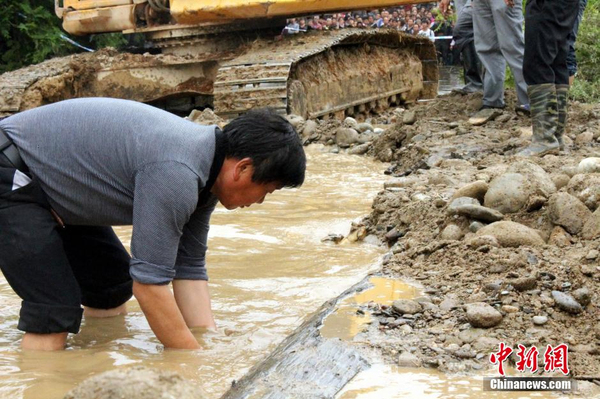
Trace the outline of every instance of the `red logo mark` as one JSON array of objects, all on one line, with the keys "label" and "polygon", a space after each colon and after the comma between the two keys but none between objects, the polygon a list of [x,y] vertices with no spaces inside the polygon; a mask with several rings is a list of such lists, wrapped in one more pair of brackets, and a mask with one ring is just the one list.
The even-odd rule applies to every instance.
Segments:
[{"label": "red logo mark", "polygon": [[568,346],[564,343],[552,348],[551,344],[547,346],[544,356],[545,365],[544,363],[544,370],[548,372],[556,370],[560,370],[564,375],[569,375],[568,360]]},{"label": "red logo mark", "polygon": [[490,362],[493,364],[498,364],[498,370],[501,375],[505,376],[504,368],[503,367],[503,363],[510,355],[514,350],[510,347],[506,346],[503,342],[499,342],[499,351],[490,355]]},{"label": "red logo mark", "polygon": [[539,352],[536,346],[532,346],[529,350],[525,351],[526,347],[520,344],[518,345],[519,351],[516,353],[519,359],[516,363],[516,367],[519,372],[524,372],[528,368],[534,374],[538,369],[538,358]]}]

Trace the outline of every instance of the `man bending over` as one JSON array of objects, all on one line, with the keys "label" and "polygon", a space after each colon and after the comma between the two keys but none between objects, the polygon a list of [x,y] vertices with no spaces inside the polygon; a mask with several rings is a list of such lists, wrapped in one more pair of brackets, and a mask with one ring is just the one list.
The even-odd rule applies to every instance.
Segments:
[{"label": "man bending over", "polygon": [[[217,126],[201,126],[145,104],[115,99],[88,98],[64,101],[20,113],[0,121],[0,267],[10,285],[23,300],[18,327],[25,332],[21,346],[26,349],[54,350],[65,348],[67,333],[78,333],[82,316],[112,316],[125,312],[125,304],[134,294],[158,339],[168,348],[196,349],[200,347],[189,328],[199,326],[214,327],[205,266],[205,256],[210,216],[218,201],[228,210],[263,202],[267,194],[284,187],[298,187],[304,182],[306,158],[299,138],[292,126],[282,117],[269,110],[254,110],[232,121],[221,131]],[[109,226],[132,224],[131,257]]]}]

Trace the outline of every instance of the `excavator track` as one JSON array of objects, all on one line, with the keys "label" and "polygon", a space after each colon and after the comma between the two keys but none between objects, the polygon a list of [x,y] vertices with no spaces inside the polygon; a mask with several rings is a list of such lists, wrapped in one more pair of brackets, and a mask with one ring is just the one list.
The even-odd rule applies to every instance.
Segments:
[{"label": "excavator track", "polygon": [[64,99],[91,96],[109,96],[146,102],[183,115],[196,108],[213,107],[216,113],[227,120],[256,107],[271,107],[282,113],[296,114],[308,118],[328,118],[352,115],[359,120],[392,106],[422,98],[433,98],[437,92],[438,71],[434,45],[428,39],[405,35],[392,30],[348,30],[315,32],[273,40],[274,35],[220,34],[189,44],[190,37],[179,37],[163,41],[163,45],[171,44],[170,53],[136,55],[109,50],[54,59],[0,76],[0,117]]},{"label": "excavator track", "polygon": [[366,30],[349,30],[314,32],[277,41],[259,39],[250,45],[244,53],[220,65],[214,85],[214,112],[225,118],[234,117],[256,107],[271,107],[282,113],[296,114],[308,118],[321,118],[340,117],[344,115],[365,116],[370,112],[379,112],[391,106],[414,101],[418,98],[433,98],[437,92],[438,71],[435,48],[431,40],[402,34],[396,31]]}]

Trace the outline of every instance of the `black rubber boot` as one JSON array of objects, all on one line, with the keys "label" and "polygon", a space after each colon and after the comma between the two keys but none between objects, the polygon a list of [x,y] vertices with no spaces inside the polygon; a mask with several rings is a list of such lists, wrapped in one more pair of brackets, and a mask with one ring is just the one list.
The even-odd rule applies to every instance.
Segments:
[{"label": "black rubber boot", "polygon": [[556,135],[558,128],[558,106],[557,101],[556,84],[546,84],[532,85],[528,87],[528,93],[530,101],[533,132],[532,142],[529,146],[516,154],[519,156],[541,156],[552,153],[558,153],[560,147]]},{"label": "black rubber boot", "polygon": [[568,148],[565,146],[564,139],[565,130],[567,118],[568,108],[568,99],[569,85],[556,85],[556,91],[558,111],[558,118],[557,129],[555,135],[560,147],[560,150],[563,151],[568,152]]}]

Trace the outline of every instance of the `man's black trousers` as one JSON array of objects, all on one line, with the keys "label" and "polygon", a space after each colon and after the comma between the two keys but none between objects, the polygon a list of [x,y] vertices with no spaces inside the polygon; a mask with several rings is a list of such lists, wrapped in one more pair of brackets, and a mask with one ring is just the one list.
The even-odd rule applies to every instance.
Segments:
[{"label": "man's black trousers", "polygon": [[567,56],[569,48],[568,38],[573,28],[577,15],[580,0],[529,0],[526,5],[525,24],[525,49],[523,71],[525,80],[528,85],[535,85],[547,83],[553,83],[562,85],[569,84],[569,75],[567,67]]}]

